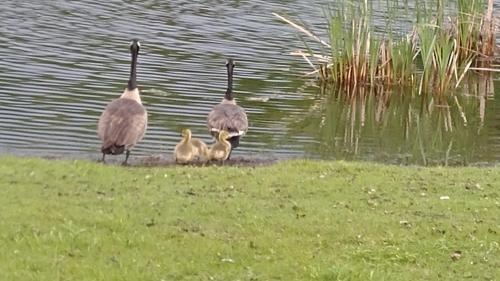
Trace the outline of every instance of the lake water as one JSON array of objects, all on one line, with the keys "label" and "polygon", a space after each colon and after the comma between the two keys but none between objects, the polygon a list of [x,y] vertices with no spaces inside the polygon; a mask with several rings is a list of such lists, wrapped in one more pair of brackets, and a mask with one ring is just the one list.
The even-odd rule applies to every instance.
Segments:
[{"label": "lake water", "polygon": [[[144,103],[149,113],[149,127],[145,138],[133,151],[133,155],[171,154],[182,127],[190,127],[195,135],[209,141],[205,120],[212,106],[221,100],[226,86],[225,58],[231,56],[237,61],[235,72],[235,89],[238,102],[248,111],[250,130],[234,154],[242,157],[260,155],[279,158],[301,157],[329,159],[367,160],[387,163],[471,165],[495,164],[500,161],[500,105],[491,93],[486,96],[475,91],[477,84],[466,88],[457,97],[442,101],[424,100],[414,94],[407,95],[412,89],[388,92],[364,93],[356,99],[346,99],[344,94],[321,87],[300,75],[310,70],[301,59],[290,56],[289,52],[304,47],[292,28],[273,17],[272,12],[289,15],[308,23],[321,37],[324,24],[323,9],[328,1],[129,1],[3,0],[0,4],[0,36],[1,40],[0,77],[0,152],[27,155],[55,155],[59,157],[98,159],[100,144],[96,134],[96,124],[100,114],[107,103],[121,94],[129,76],[129,41],[133,38],[140,38],[142,48],[139,56],[138,81]],[[385,102],[380,102],[376,95],[387,95]],[[487,84],[499,87],[495,79]],[[384,13],[374,15],[382,20]]]}]

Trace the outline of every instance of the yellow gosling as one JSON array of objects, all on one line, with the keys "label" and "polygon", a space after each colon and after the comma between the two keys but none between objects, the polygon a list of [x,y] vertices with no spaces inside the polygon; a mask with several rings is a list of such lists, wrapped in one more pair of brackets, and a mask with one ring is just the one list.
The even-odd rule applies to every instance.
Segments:
[{"label": "yellow gosling", "polygon": [[201,140],[196,138],[191,138],[191,142],[193,146],[197,149],[197,154],[198,158],[203,158],[203,160],[207,161],[208,159],[208,148],[206,144]]},{"label": "yellow gosling", "polygon": [[216,143],[212,145],[208,152],[208,159],[211,160],[215,160],[222,161],[227,160],[229,156],[231,151],[231,145],[229,141],[227,139],[229,138],[229,134],[227,131],[223,130],[219,132],[218,138]]},{"label": "yellow gosling", "polygon": [[176,163],[183,164],[187,164],[192,162],[200,157],[207,158],[207,147],[205,143],[199,139],[193,138],[190,129],[183,129],[181,133],[182,139],[176,146],[174,150],[174,158]]}]

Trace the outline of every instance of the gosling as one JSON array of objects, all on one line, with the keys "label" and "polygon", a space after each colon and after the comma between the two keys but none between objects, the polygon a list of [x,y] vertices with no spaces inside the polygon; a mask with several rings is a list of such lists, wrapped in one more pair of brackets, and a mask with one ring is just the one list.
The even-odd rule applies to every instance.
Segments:
[{"label": "gosling", "polygon": [[212,160],[221,161],[223,162],[228,159],[231,152],[231,143],[226,139],[230,138],[230,134],[226,131],[225,130],[221,130],[218,135],[218,138],[216,143],[212,145],[210,149],[208,151],[208,160]]},{"label": "gosling", "polygon": [[207,158],[208,150],[206,144],[201,140],[196,138],[192,138],[192,134],[190,129],[183,129],[181,132],[182,139],[176,146],[174,150],[174,158],[177,164],[187,164],[192,162],[198,159],[202,158],[206,160]]}]

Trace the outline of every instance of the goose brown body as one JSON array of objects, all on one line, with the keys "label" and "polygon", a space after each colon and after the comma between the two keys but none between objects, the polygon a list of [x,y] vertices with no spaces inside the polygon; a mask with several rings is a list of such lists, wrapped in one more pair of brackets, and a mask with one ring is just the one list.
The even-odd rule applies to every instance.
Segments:
[{"label": "goose brown body", "polygon": [[221,130],[225,130],[229,133],[230,137],[240,137],[247,133],[246,132],[248,128],[248,122],[246,113],[244,109],[235,103],[234,99],[230,101],[224,99],[220,104],[215,105],[211,112],[209,114],[207,120],[207,124],[210,129],[211,134],[216,138]]},{"label": "goose brown body", "polygon": [[229,141],[231,145],[231,149],[238,147],[240,138],[245,135],[248,129],[248,121],[246,112],[241,106],[237,105],[236,101],[233,96],[232,86],[233,82],[233,75],[234,63],[232,59],[228,59],[226,65],[227,69],[228,81],[227,89],[223,100],[218,104],[213,107],[207,118],[207,126],[212,136],[213,136],[217,139],[220,132],[223,130],[227,131],[229,135]]},{"label": "goose brown body", "polygon": [[131,57],[131,69],[130,76],[127,87],[121,96],[108,104],[99,119],[97,133],[102,142],[101,149],[103,162],[106,154],[118,155],[126,152],[126,157],[123,163],[126,164],[132,147],[138,143],[144,136],[147,128],[147,123],[148,119],[146,110],[142,104],[139,91],[136,80],[136,73],[137,59],[140,45],[138,41],[134,40],[130,45]]},{"label": "goose brown body", "polygon": [[144,137],[147,127],[147,113],[144,107],[135,100],[126,98],[120,98],[109,103],[99,119],[98,130],[98,134],[103,143],[101,147],[102,153],[115,155],[120,154],[127,150],[129,150],[139,141]]}]

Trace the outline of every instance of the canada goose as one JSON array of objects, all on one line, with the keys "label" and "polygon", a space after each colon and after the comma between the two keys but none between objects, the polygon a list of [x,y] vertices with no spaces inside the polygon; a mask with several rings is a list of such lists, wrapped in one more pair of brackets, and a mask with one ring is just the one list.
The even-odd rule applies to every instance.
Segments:
[{"label": "canada goose", "polygon": [[131,148],[144,137],[147,126],[147,112],[142,104],[136,78],[136,73],[137,61],[140,45],[139,41],[133,40],[130,45],[131,59],[131,69],[127,87],[119,98],[112,101],[107,105],[104,111],[101,115],[98,124],[98,134],[102,142],[101,150],[102,154],[102,160],[104,163],[106,154],[116,155],[121,154],[125,151],[126,155],[125,160],[122,164],[126,165],[129,157]]},{"label": "canada goose", "polygon": [[238,147],[240,138],[247,133],[248,123],[247,116],[244,109],[236,104],[236,101],[233,96],[232,86],[233,84],[233,75],[234,63],[232,59],[228,57],[226,64],[228,79],[227,89],[223,100],[218,104],[213,107],[207,118],[207,126],[211,134],[217,139],[221,130],[227,130],[229,137],[229,141],[231,145],[231,150]]},{"label": "canada goose", "polygon": [[208,152],[208,159],[211,160],[219,160],[223,161],[229,158],[229,156],[231,152],[231,144],[228,140],[229,137],[230,139],[230,134],[226,131],[225,130],[221,130],[218,135],[217,142],[211,146]]},{"label": "canada goose", "polygon": [[182,139],[176,146],[174,150],[174,158],[176,162],[182,164],[186,164],[200,157],[207,159],[207,148],[206,144],[202,141],[196,138],[192,138],[192,132],[188,129],[183,129],[181,133]]}]

